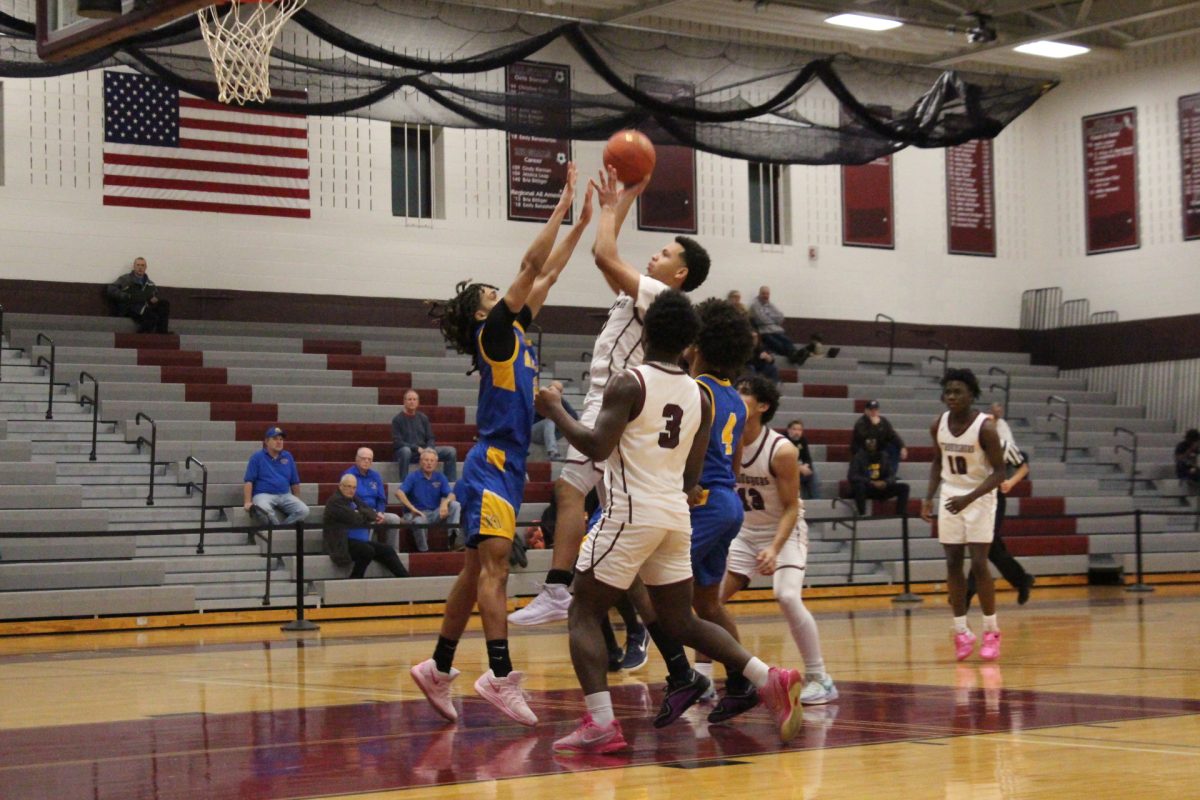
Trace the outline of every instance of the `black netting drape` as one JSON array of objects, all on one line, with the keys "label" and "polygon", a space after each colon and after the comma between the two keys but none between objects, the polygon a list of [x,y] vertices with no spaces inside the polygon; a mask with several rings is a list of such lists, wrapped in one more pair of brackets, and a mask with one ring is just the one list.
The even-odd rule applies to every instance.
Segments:
[{"label": "black netting drape", "polygon": [[[705,151],[749,160],[799,164],[862,163],[909,146],[942,147],[996,135],[1055,84],[1041,80],[937,70],[856,58],[563,21],[555,18],[413,0],[313,0],[289,23],[273,51],[272,86],[300,99],[276,99],[264,105],[270,109],[314,115],[351,115],[387,121],[495,129],[547,137],[599,140],[624,127],[642,127],[659,143],[682,143]],[[45,63],[36,56],[33,0],[0,0],[0,77],[39,78],[119,65],[160,77],[180,89],[215,100],[211,65],[194,18],[186,18],[101,51],[61,63]],[[570,92],[554,97],[506,92],[506,67],[527,60],[563,65],[570,76]],[[647,90],[648,85],[672,87],[672,92]]]}]

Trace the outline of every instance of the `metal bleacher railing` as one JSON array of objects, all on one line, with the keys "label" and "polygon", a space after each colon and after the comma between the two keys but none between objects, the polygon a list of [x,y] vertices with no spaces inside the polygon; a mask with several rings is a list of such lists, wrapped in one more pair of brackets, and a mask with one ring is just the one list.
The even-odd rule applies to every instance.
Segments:
[{"label": "metal bleacher railing", "polygon": [[1059,414],[1053,411],[1049,413],[1047,420],[1059,419],[1063,421],[1061,454],[1060,461],[1064,464],[1067,460],[1070,432],[1071,402],[1063,397],[1056,395],[1051,395],[1047,397],[1046,404],[1049,405],[1056,402],[1062,404],[1065,408],[1065,414]]},{"label": "metal bleacher railing", "polygon": [[36,335],[35,344],[49,343],[50,347],[50,356],[48,360],[43,356],[38,355],[36,366],[47,366],[49,371],[48,398],[48,403],[45,420],[53,420],[53,405],[55,382],[56,358],[56,346],[53,339],[40,332]]},{"label": "metal bleacher railing", "polygon": [[92,423],[91,446],[89,461],[97,461],[98,418],[100,393],[100,385],[96,378],[87,371],[81,371],[79,375],[79,382],[81,387],[85,380],[90,380],[93,384],[93,393],[91,397],[86,396],[81,393],[79,403],[82,408],[90,404],[92,410]]},{"label": "metal bleacher railing", "polygon": [[1114,446],[1114,452],[1126,452],[1130,453],[1131,459],[1131,464],[1129,480],[1129,495],[1134,496],[1138,470],[1138,434],[1135,432],[1123,427],[1116,427],[1113,431],[1114,437],[1123,434],[1131,437],[1132,445],[1118,444]]},{"label": "metal bleacher railing", "polygon": [[[1020,515],[1021,520],[1075,520],[1105,518],[1132,517],[1135,551],[1135,582],[1124,587],[1126,592],[1153,593],[1153,588],[1145,583],[1143,561],[1143,518],[1148,517],[1185,517],[1194,515],[1192,510],[1178,511],[1134,509],[1130,511],[1048,515]],[[306,522],[295,523],[295,581],[296,585],[294,618],[282,627],[283,630],[294,631],[316,630],[318,626],[305,618],[305,595],[308,587],[304,575]],[[893,598],[893,602],[922,602],[920,598],[911,592],[909,565],[907,514],[872,516],[872,520],[900,519],[902,523],[903,555],[903,593]],[[55,537],[123,537],[131,535],[129,531],[91,531],[75,533],[55,533]],[[136,532],[138,536],[174,536],[196,532],[200,529],[144,529]],[[43,538],[47,535],[44,531],[4,531],[0,536],[0,540]],[[267,528],[263,525],[229,526],[220,528],[221,532],[245,532],[251,537]],[[446,523],[405,523],[397,525],[376,526],[381,529],[388,528],[437,527]],[[829,522],[847,524],[846,517],[810,518],[806,521],[814,524]],[[263,555],[267,558],[268,568],[275,555],[269,551]],[[534,522],[517,522],[519,528]],[[840,497],[835,503],[848,501]],[[1077,536],[1090,536],[1086,532]],[[851,579],[853,574],[853,561],[851,567]]]},{"label": "metal bleacher railing", "polygon": [[889,377],[893,373],[894,361],[894,356],[897,326],[896,320],[888,315],[881,313],[876,313],[874,321],[877,325],[882,320],[887,320],[889,324],[888,331],[877,327],[875,330],[875,337],[887,335],[889,340],[889,352],[886,373]]},{"label": "metal bleacher railing", "polygon": [[136,449],[140,455],[143,444],[150,444],[150,454],[148,484],[148,493],[146,505],[154,505],[155,473],[158,466],[166,466],[167,462],[161,462],[156,461],[157,445],[157,424],[149,415],[139,411],[135,418],[135,423],[148,422],[151,426],[151,437],[148,441],[144,436],[139,434],[135,442]]},{"label": "metal bleacher railing", "polygon": [[988,376],[999,374],[1004,376],[1004,383],[1002,387],[994,383],[989,386],[989,392],[993,391],[998,388],[1002,388],[1004,393],[1004,399],[1005,413],[1008,414],[1011,385],[1011,376],[1008,371],[998,366],[991,366],[988,371]]},{"label": "metal bleacher railing", "polygon": [[208,468],[202,461],[189,454],[184,464],[185,470],[194,464],[200,468],[202,473],[202,484],[198,488],[192,480],[185,484],[186,493],[190,497],[194,489],[199,488],[201,496],[199,527],[200,534],[196,554],[204,554],[204,544],[207,519],[207,513],[210,509],[207,502],[208,494]]}]

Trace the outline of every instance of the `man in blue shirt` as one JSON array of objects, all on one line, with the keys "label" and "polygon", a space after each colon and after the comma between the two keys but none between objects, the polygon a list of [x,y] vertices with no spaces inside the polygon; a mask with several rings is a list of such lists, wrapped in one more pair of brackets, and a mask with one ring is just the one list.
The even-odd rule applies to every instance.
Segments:
[{"label": "man in blue shirt", "polygon": [[[355,464],[344,471],[343,475],[352,475],[356,478],[357,486],[355,498],[361,506],[376,511],[376,524],[396,526],[401,521],[398,515],[387,512],[387,490],[381,474],[373,469],[374,453],[370,448],[362,447],[356,453]],[[391,527],[386,530],[387,543],[394,549],[398,549],[399,528]],[[363,539],[370,539],[369,533],[364,529],[352,529],[347,532],[352,538]]]},{"label": "man in blue shirt", "polygon": [[[432,524],[443,521],[452,528],[459,524],[461,507],[451,490],[449,482],[445,475],[437,471],[438,457],[434,451],[426,450],[421,454],[418,471],[410,473],[396,492],[396,497],[408,510],[405,514],[406,521]],[[428,551],[427,527],[412,528],[413,536],[418,552]]]},{"label": "man in blue shirt", "polygon": [[281,428],[273,426],[265,431],[263,448],[249,459],[244,477],[244,510],[249,513],[252,507],[257,507],[263,514],[277,525],[286,526],[306,518],[310,508],[298,498],[300,480],[294,457],[283,448],[285,435]]}]

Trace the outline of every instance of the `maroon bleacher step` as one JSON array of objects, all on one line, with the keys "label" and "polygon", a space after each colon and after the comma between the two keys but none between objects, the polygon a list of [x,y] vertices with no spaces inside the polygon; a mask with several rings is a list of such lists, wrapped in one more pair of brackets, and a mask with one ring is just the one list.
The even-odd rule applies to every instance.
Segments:
[{"label": "maroon bleacher step", "polygon": [[203,351],[184,351],[176,349],[164,349],[160,350],[148,349],[138,349],[138,365],[145,366],[180,367],[203,367]]},{"label": "maroon bleacher step", "polygon": [[253,387],[246,385],[231,385],[208,383],[190,383],[185,385],[185,400],[189,402],[226,402],[247,404],[252,402]]},{"label": "maroon bleacher step", "polygon": [[386,357],[373,355],[327,354],[327,368],[333,370],[370,371],[386,371]]},{"label": "maroon bleacher step", "polygon": [[396,372],[365,370],[354,370],[352,377],[352,385],[358,387],[386,387],[406,389],[412,386],[412,372]]},{"label": "maroon bleacher step", "polygon": [[848,398],[849,392],[847,385],[820,384],[808,383],[803,383],[803,396],[813,398]]},{"label": "maroon bleacher step", "polygon": [[[273,403],[232,402],[213,402],[210,406],[210,419],[214,421],[256,421],[261,429],[264,422],[275,422],[278,418],[278,405]],[[264,427],[256,437],[261,439]]]},{"label": "maroon bleacher step", "polygon": [[162,366],[160,372],[160,379],[162,383],[205,384],[226,384],[228,379],[227,369],[223,367],[173,366]]},{"label": "maroon bleacher step", "polygon": [[306,339],[303,342],[303,353],[307,354],[346,355],[362,355],[362,341],[346,340]]},{"label": "maroon bleacher step", "polygon": [[180,346],[180,339],[178,335],[172,334],[126,333],[116,333],[114,339],[114,346],[121,349],[178,350]]},{"label": "maroon bleacher step", "polygon": [[[1009,539],[1006,535],[1005,544],[1012,555],[1020,557],[1037,556],[1078,555],[1084,555],[1088,554],[1089,537],[1076,535],[1044,536],[1022,536]],[[1008,532],[1006,523],[1005,534]]]}]

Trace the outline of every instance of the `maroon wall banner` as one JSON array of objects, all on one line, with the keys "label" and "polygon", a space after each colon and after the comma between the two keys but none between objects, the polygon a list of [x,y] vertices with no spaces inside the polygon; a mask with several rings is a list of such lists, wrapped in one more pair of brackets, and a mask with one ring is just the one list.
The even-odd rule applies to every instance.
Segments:
[{"label": "maroon wall banner", "polygon": [[[557,203],[566,179],[566,166],[570,158],[570,140],[509,134],[507,138],[508,179],[508,220],[545,222],[549,218]],[[532,124],[554,123],[559,120],[565,130],[569,125],[570,69],[566,65],[532,62],[518,62],[506,67],[506,80],[508,95],[535,95],[557,100],[552,106],[533,109],[510,104],[506,112],[509,122],[520,121]],[[568,223],[572,222],[573,208],[564,220]]]},{"label": "maroon wall banner", "polygon": [[996,257],[996,237],[994,191],[993,145],[992,140],[973,140],[962,145],[945,149],[945,159],[948,242],[948,253],[955,254]]},{"label": "maroon wall banner", "polygon": [[[692,148],[673,143],[673,138],[654,122],[649,121],[639,128],[654,142],[656,153],[656,164],[651,182],[638,201],[638,229],[685,233],[697,233],[695,152]],[[688,84],[661,80],[646,76],[637,76],[636,88],[662,100],[681,104],[692,102],[695,90]]]},{"label": "maroon wall banner", "polygon": [[1181,162],[1183,236],[1186,241],[1200,239],[1200,93],[1179,97],[1178,103]]},{"label": "maroon wall banner", "polygon": [[1086,253],[1091,255],[1140,247],[1138,220],[1136,126],[1136,109],[1131,108],[1083,117],[1083,136],[1086,228]]},{"label": "maroon wall banner", "polygon": [[842,187],[843,245],[894,249],[894,236],[892,155],[886,155],[864,165],[841,167]]}]

